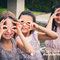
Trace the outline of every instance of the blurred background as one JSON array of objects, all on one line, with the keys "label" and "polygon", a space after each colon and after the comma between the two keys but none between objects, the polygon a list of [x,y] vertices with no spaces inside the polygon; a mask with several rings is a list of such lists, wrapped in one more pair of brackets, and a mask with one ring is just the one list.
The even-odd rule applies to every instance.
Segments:
[{"label": "blurred background", "polygon": [[[24,0],[25,4],[25,8],[23,9],[32,11],[36,14],[39,14],[41,12],[47,12],[45,13],[51,12],[51,11],[55,4],[60,3],[60,0]],[[7,6],[7,0],[0,0],[0,12],[6,10]],[[14,0],[12,0],[12,1],[13,1]]]}]

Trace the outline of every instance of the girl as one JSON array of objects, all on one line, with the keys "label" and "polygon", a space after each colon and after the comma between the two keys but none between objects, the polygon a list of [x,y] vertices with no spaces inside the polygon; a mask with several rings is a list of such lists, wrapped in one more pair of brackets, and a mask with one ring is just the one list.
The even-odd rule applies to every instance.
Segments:
[{"label": "girl", "polygon": [[[1,20],[0,25],[0,60],[19,60],[19,56],[17,52],[17,47],[21,48],[22,50],[29,54],[34,53],[34,51],[31,45],[26,41],[24,36],[23,35],[21,31],[21,27],[22,27],[17,21],[16,17],[15,16],[12,12],[8,11],[6,11],[1,13],[0,14],[0,22]],[[23,46],[21,46],[20,40],[16,39],[18,40],[14,40],[13,38],[15,34],[16,35],[17,34],[19,36],[23,44]]]},{"label": "girl", "polygon": [[46,26],[47,29],[55,31],[58,35],[58,38],[54,40],[48,41],[49,40],[45,41],[46,48],[47,47],[48,47],[56,49],[60,49],[60,4],[57,4],[53,9],[51,15],[51,16],[48,23],[47,28]]},{"label": "girl", "polygon": [[[22,32],[24,36],[26,37],[26,39],[29,39],[25,41],[28,41],[29,43],[31,43],[32,46],[32,45],[35,51],[35,53],[32,56],[30,56],[26,54],[23,52],[20,53],[22,54],[23,58],[22,58],[23,60],[43,60],[42,56],[41,56],[41,53],[40,53],[40,44],[39,42],[38,39],[40,39],[41,40],[42,39],[42,40],[49,39],[51,40],[51,39],[54,39],[58,37],[58,35],[56,33],[41,26],[40,26],[33,22],[35,22],[35,17],[33,13],[29,11],[24,11],[20,14],[20,16],[19,16],[19,20],[18,20],[22,26]],[[42,31],[42,32],[38,32],[34,30],[39,30]],[[19,36],[18,36],[15,38],[16,40],[19,39]],[[23,45],[21,41],[21,44]],[[43,33],[43,32],[45,32]]]}]

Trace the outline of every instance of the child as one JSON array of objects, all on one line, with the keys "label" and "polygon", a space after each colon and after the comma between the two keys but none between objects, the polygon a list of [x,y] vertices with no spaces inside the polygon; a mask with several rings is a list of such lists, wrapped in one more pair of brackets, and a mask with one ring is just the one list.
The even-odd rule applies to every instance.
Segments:
[{"label": "child", "polygon": [[[1,12],[0,15],[0,22],[1,20],[0,25],[0,60],[19,60],[19,56],[17,52],[17,47],[21,48],[22,50],[29,54],[34,53],[34,51],[32,47],[26,40],[21,31],[21,27],[22,27],[17,21],[16,17],[15,16],[12,12],[8,11],[3,11],[5,12]],[[18,40],[14,40],[13,38],[15,34],[16,35],[17,34],[19,36],[23,44],[23,46],[21,46],[20,40],[16,39]]]},{"label": "child", "polygon": [[53,9],[51,15],[51,16],[48,23],[47,28],[46,26],[47,29],[55,31],[58,35],[58,38],[54,40],[48,41],[50,40],[46,40],[45,43],[46,47],[48,47],[56,49],[60,49],[60,4],[57,4]]},{"label": "child", "polygon": [[[32,45],[35,51],[35,53],[32,56],[27,55],[27,54],[21,51],[21,54],[22,54],[23,58],[22,58],[23,60],[43,60],[41,53],[40,53],[40,43],[39,42],[38,39],[40,39],[40,40],[46,40],[46,39],[50,39],[51,40],[51,39],[54,39],[58,37],[58,35],[54,32],[45,28],[44,27],[40,26],[33,22],[35,22],[35,17],[34,14],[31,11],[24,11],[20,14],[20,16],[19,16],[19,20],[18,20],[22,26],[22,32],[23,34],[26,37],[27,40],[25,40],[31,43],[32,46]],[[38,32],[34,30],[41,30],[42,32]],[[19,36],[18,36],[15,38],[16,40],[19,39]],[[21,43],[23,43],[21,42]],[[23,44],[22,45],[23,45]]]}]

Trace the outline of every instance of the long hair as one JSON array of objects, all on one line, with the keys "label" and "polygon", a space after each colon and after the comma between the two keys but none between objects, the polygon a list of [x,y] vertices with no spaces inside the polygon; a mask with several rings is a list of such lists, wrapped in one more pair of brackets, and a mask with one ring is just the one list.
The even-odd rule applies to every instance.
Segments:
[{"label": "long hair", "polygon": [[[55,20],[53,18],[52,27],[52,31],[53,29],[56,33],[57,29],[57,28]],[[56,9],[60,8],[60,4],[56,4],[54,8],[52,10],[51,16],[55,11]]]}]

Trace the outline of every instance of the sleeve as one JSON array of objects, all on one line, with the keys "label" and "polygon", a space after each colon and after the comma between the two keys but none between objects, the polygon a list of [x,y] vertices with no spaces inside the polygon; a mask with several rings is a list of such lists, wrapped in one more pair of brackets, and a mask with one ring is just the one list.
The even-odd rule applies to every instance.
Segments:
[{"label": "sleeve", "polygon": [[14,37],[18,39],[21,40],[19,36],[17,35],[18,36]]},{"label": "sleeve", "polygon": [[37,39],[38,37],[38,31],[34,31],[34,34]]}]

